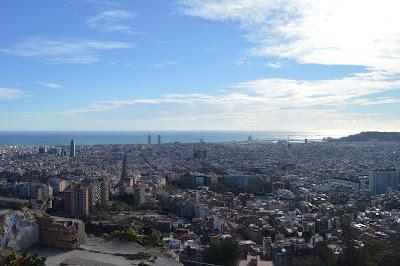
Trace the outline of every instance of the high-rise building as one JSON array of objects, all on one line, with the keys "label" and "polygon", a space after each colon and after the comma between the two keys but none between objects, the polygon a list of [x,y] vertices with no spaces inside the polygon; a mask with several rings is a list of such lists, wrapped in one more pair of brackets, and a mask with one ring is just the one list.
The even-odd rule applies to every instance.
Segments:
[{"label": "high-rise building", "polygon": [[64,191],[64,205],[65,215],[71,217],[83,217],[89,215],[89,188],[87,187],[72,187]]},{"label": "high-rise building", "polygon": [[109,200],[110,188],[110,184],[109,180],[105,179],[93,179],[95,180],[90,180],[90,182],[87,186],[89,189],[89,210],[91,213],[96,212],[96,210],[107,207]]},{"label": "high-rise building", "polygon": [[64,192],[64,190],[68,187],[68,183],[70,183],[66,180],[61,179],[57,178],[52,178],[50,179],[49,179],[48,183],[53,189],[53,193],[55,193],[55,194]]},{"label": "high-rise building", "polygon": [[380,194],[384,194],[391,190],[398,190],[400,182],[400,169],[391,169],[389,170],[381,170],[371,171],[369,175],[369,186],[371,191],[373,195]]},{"label": "high-rise building", "polygon": [[151,145],[151,135],[149,133],[148,138],[148,145]]},{"label": "high-rise building", "polygon": [[158,135],[158,145],[161,145],[161,135]]},{"label": "high-rise building", "polygon": [[139,206],[143,203],[144,199],[144,193],[143,188],[137,187],[138,188],[133,188],[134,193],[133,196],[133,203],[135,206]]},{"label": "high-rise building", "polygon": [[76,150],[75,141],[73,140],[71,140],[70,147],[70,157],[75,157],[76,155]]},{"label": "high-rise building", "polygon": [[47,185],[42,185],[38,187],[37,198],[38,200],[42,200],[45,201],[49,199],[53,196],[53,188],[51,186]]},{"label": "high-rise building", "polygon": [[65,215],[72,217],[83,217],[95,212],[108,206],[109,201],[110,187],[110,181],[104,178],[94,179],[90,178],[82,181],[81,184],[72,186],[64,191],[64,199]]},{"label": "high-rise building", "polygon": [[125,152],[123,159],[122,167],[121,176],[121,180],[123,180],[127,178],[127,155]]},{"label": "high-rise building", "polygon": [[39,148],[39,154],[46,154],[47,152],[47,147],[43,146],[42,146],[40,147]]},{"label": "high-rise building", "polygon": [[36,183],[26,182],[19,182],[21,183],[17,183],[11,187],[10,188],[8,191],[11,193],[13,197],[20,197],[30,199],[37,199],[38,195],[38,188],[40,185]]},{"label": "high-rise building", "polygon": [[207,156],[207,151],[204,140],[202,138],[200,142],[201,143],[194,145],[193,158],[196,159],[205,159]]}]

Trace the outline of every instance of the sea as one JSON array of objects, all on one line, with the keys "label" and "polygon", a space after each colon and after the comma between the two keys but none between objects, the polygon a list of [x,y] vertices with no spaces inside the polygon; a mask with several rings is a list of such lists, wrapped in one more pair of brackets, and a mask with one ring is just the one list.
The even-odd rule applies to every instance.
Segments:
[{"label": "sea", "polygon": [[259,141],[272,142],[282,140],[288,140],[294,142],[302,142],[306,139],[309,141],[320,141],[326,137],[339,138],[353,133],[354,132],[340,131],[300,132],[270,131],[150,131],[143,130],[139,131],[0,131],[0,145],[14,146],[29,145],[45,145],[64,146],[68,145],[72,139],[79,145],[112,144],[147,144],[148,139],[148,135],[152,135],[152,144],[157,144],[157,136],[160,135],[162,143],[173,143],[177,142],[184,143],[197,143],[201,141],[214,143],[219,142],[241,142],[249,140],[249,136],[254,141]]}]

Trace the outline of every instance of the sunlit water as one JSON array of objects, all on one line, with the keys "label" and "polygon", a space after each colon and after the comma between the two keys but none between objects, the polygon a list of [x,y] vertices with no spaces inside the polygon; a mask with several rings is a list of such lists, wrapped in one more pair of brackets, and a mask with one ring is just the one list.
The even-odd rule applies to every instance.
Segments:
[{"label": "sunlit water", "polygon": [[250,131],[73,131],[69,132],[65,131],[56,131],[52,132],[48,131],[33,131],[31,132],[0,132],[0,145],[68,145],[71,139],[75,140],[77,145],[110,144],[146,144],[148,134],[152,134],[152,144],[157,143],[157,135],[161,135],[161,139],[162,143],[170,143],[174,142],[189,143],[194,143],[198,142],[202,139],[206,142],[216,142],[247,141],[251,134],[253,141],[276,141],[280,140],[299,141],[303,141],[307,139],[310,141],[320,141],[326,137],[331,137],[336,138],[346,136],[355,132],[335,131],[305,132]]}]

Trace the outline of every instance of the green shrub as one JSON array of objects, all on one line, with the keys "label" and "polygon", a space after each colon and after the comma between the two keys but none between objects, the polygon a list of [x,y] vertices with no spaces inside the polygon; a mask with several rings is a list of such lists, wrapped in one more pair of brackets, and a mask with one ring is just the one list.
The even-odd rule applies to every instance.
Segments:
[{"label": "green shrub", "polygon": [[159,232],[153,229],[151,230],[150,234],[140,234],[133,229],[134,228],[130,228],[125,231],[116,231],[112,232],[109,236],[106,237],[107,240],[111,240],[116,238],[119,239],[123,239],[131,241],[138,243],[142,245],[151,246],[157,246],[164,247],[164,243]]},{"label": "green shrub", "polygon": [[28,255],[25,253],[21,256],[18,255],[14,252],[5,258],[3,262],[1,262],[0,261],[1,265],[8,266],[45,266],[46,257],[40,257],[37,255]]}]

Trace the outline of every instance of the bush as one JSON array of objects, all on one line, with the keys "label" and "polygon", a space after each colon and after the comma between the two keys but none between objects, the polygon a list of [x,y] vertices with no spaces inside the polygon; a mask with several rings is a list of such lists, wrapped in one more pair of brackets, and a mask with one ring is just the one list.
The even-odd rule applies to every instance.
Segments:
[{"label": "bush", "polygon": [[133,228],[130,228],[125,231],[115,231],[110,234],[110,235],[106,237],[107,240],[116,239],[114,238],[120,239],[124,239],[138,243],[142,245],[151,246],[157,246],[164,247],[164,243],[159,232],[153,229],[147,234],[140,234],[136,232]]},{"label": "bush", "polygon": [[46,257],[40,257],[37,255],[27,255],[25,252],[22,256],[18,256],[15,252],[12,253],[6,257],[2,263],[1,261],[1,265],[8,266],[45,266]]}]

